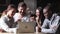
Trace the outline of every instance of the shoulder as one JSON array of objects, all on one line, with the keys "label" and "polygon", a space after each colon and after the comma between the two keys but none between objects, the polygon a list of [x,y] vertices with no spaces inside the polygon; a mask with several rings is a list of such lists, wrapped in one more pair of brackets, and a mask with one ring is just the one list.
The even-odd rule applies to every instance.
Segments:
[{"label": "shoulder", "polygon": [[49,23],[51,21],[49,19],[45,19],[43,23]]},{"label": "shoulder", "polygon": [[7,18],[6,14],[5,16],[2,16],[1,19],[6,19]]},{"label": "shoulder", "polygon": [[8,20],[7,16],[5,15],[6,16],[2,16],[0,19],[1,22],[4,22]]},{"label": "shoulder", "polygon": [[45,19],[44,21],[49,21],[49,19]]},{"label": "shoulder", "polygon": [[60,16],[56,13],[53,14],[53,16],[57,17],[55,18],[60,18]]},{"label": "shoulder", "polygon": [[15,13],[15,15],[19,15],[19,13]]},{"label": "shoulder", "polygon": [[55,13],[51,16],[60,16],[56,13]]},{"label": "shoulder", "polygon": [[19,13],[14,13],[16,14],[12,17],[18,17],[19,15]]}]

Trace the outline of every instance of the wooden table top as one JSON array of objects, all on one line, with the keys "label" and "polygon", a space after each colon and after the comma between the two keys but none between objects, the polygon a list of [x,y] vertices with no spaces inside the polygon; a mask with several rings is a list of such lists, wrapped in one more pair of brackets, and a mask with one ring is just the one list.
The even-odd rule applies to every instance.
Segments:
[{"label": "wooden table top", "polygon": [[[42,33],[16,33],[19,34],[44,34]],[[15,34],[13,33],[0,33],[1,34]]]}]

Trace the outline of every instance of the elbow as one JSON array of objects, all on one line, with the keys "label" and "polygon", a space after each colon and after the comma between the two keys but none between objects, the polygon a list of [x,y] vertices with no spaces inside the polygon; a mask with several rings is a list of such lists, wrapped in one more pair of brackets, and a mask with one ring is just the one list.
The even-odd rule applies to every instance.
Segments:
[{"label": "elbow", "polygon": [[41,29],[41,32],[44,33],[55,33],[56,31],[57,30],[49,29],[45,30],[47,29]]},{"label": "elbow", "polygon": [[41,30],[42,33],[47,33],[46,30],[45,31],[43,27]]},{"label": "elbow", "polygon": [[57,31],[53,29],[51,33],[55,33]]},{"label": "elbow", "polygon": [[9,29],[5,29],[6,32],[10,32]]}]

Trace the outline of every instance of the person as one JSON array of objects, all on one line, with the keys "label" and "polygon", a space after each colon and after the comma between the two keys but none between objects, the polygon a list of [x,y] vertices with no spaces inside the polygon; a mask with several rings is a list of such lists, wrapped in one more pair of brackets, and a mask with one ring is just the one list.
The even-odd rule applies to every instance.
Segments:
[{"label": "person", "polygon": [[16,29],[17,29],[14,24],[15,24],[13,17],[16,11],[16,7],[12,4],[8,5],[8,6],[6,10],[7,12],[6,13],[8,14],[6,14],[0,18],[0,29],[1,29],[6,32],[11,32],[16,33]]},{"label": "person", "polygon": [[7,11],[5,9],[2,13],[1,17],[7,14]]},{"label": "person", "polygon": [[31,14],[30,17],[30,22],[35,22],[35,14]]},{"label": "person", "polygon": [[36,24],[36,32],[40,32],[41,31],[41,27],[42,19],[41,21],[42,17],[42,11],[41,13],[42,8],[40,7],[39,6],[36,10],[36,18],[35,16]]},{"label": "person", "polygon": [[55,32],[56,32],[59,25],[58,22],[59,24],[59,17],[57,13],[53,13],[53,15],[51,9],[51,4],[49,4],[43,9],[43,13],[45,17],[45,18],[44,22],[41,28],[41,32],[48,34],[55,34]]},{"label": "person", "polygon": [[26,12],[27,5],[23,2],[20,2],[18,5],[18,13],[15,14],[14,17],[15,22],[19,21],[24,22],[28,22],[29,21],[29,17],[27,17]]}]

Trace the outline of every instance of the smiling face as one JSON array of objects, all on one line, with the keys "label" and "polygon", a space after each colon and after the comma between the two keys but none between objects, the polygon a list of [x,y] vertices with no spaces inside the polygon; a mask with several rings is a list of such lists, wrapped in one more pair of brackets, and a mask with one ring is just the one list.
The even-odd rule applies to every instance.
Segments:
[{"label": "smiling face", "polygon": [[43,13],[46,19],[47,17],[48,19],[48,9],[43,9]]},{"label": "smiling face", "polygon": [[9,10],[8,11],[7,13],[9,17],[13,17],[16,11],[17,10],[13,8]]},{"label": "smiling face", "polygon": [[25,7],[19,7],[18,10],[21,15],[23,15],[25,13],[26,9]]},{"label": "smiling face", "polygon": [[36,12],[36,16],[39,16],[40,14],[40,12],[37,8]]}]

